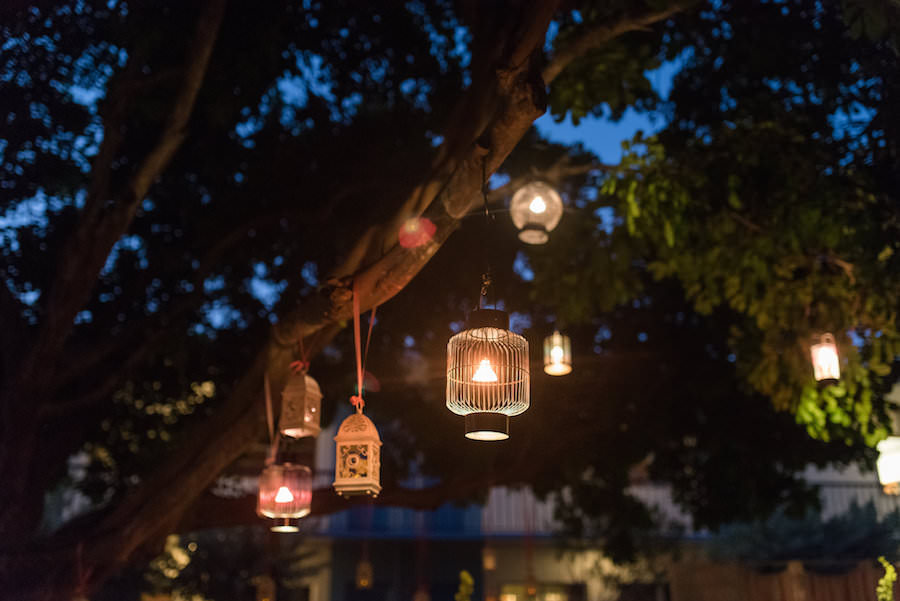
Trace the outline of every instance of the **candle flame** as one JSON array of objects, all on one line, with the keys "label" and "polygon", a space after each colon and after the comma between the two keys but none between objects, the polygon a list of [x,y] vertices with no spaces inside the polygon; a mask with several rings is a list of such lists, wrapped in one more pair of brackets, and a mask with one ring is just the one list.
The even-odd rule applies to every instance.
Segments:
[{"label": "candle flame", "polygon": [[479,367],[473,376],[472,380],[476,382],[497,382],[498,378],[495,372],[492,368],[489,359],[482,359]]}]

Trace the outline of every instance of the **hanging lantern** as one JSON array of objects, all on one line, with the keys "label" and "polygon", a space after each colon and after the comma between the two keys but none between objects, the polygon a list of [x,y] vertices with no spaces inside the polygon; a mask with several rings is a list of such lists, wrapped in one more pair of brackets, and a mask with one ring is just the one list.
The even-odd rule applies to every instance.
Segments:
[{"label": "hanging lantern", "polygon": [[508,315],[502,311],[491,309],[480,309],[472,312],[464,330],[453,336],[448,344],[447,407],[454,413],[465,416],[466,437],[475,440],[491,441],[508,439],[508,418],[522,413],[530,406],[530,376],[528,343],[524,337],[508,329]]},{"label": "hanging lantern", "polygon": [[274,579],[268,574],[259,574],[252,579],[251,582],[256,588],[256,601],[276,601],[277,586]]},{"label": "hanging lantern", "polygon": [[494,548],[488,545],[485,545],[482,552],[482,565],[484,571],[493,571],[497,569],[497,557]]},{"label": "hanging lantern", "polygon": [[530,183],[518,190],[513,197],[510,206],[510,213],[514,224],[520,231],[518,237],[524,242],[530,244],[545,244],[549,238],[548,233],[556,227],[562,217],[563,209],[563,203],[557,191],[547,183],[537,181]]},{"label": "hanging lantern", "polygon": [[380,477],[380,448],[382,443],[374,423],[358,409],[342,422],[334,439],[336,443],[336,459],[334,489],[341,496],[368,495],[375,497],[381,492]]},{"label": "hanging lantern", "polygon": [[298,530],[295,520],[309,514],[312,494],[312,472],[308,467],[290,463],[268,465],[260,476],[257,509],[258,516],[276,519],[276,524],[271,529],[276,532],[294,532]]},{"label": "hanging lantern", "polygon": [[356,576],[355,583],[357,589],[364,590],[371,589],[373,585],[374,576],[372,564],[366,559],[364,559],[359,561],[356,567]]},{"label": "hanging lantern", "polygon": [[835,381],[840,379],[840,372],[839,357],[837,347],[833,335],[829,333],[825,333],[815,341],[810,350],[812,363],[814,368],[814,376],[817,381]]},{"label": "hanging lantern", "polygon": [[555,331],[552,335],[545,338],[543,343],[544,361],[544,370],[548,375],[561,376],[571,373],[572,369],[571,348],[571,341],[569,337],[560,333],[559,331]]},{"label": "hanging lantern", "polygon": [[299,438],[318,435],[320,431],[320,411],[322,395],[319,385],[312,377],[307,374],[305,368],[292,373],[282,393],[282,405],[279,426],[281,433],[288,437]]},{"label": "hanging lantern", "polygon": [[877,448],[879,455],[876,466],[879,479],[885,493],[891,495],[900,495],[900,437],[896,436],[892,436],[878,443]]}]

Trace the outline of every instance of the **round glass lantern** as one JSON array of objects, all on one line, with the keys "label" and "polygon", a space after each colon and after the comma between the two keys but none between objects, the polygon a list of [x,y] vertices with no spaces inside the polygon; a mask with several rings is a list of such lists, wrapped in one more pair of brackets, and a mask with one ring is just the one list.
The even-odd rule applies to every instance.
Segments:
[{"label": "round glass lantern", "polygon": [[259,479],[257,510],[258,515],[276,520],[272,530],[278,532],[293,532],[297,530],[295,520],[309,514],[312,496],[312,473],[309,467],[290,463],[268,465],[263,471]]},{"label": "round glass lantern", "polygon": [[572,370],[571,345],[571,341],[569,337],[556,331],[552,335],[545,338],[543,344],[544,366],[544,372],[549,375],[560,376],[569,374]]},{"label": "round glass lantern", "polygon": [[448,361],[446,399],[447,408],[454,413],[465,416],[466,437],[474,440],[491,441],[508,439],[508,418],[523,413],[530,406],[530,375],[528,343],[524,337],[508,330],[508,315],[501,310],[481,309],[472,312],[464,329],[452,337],[448,344]]},{"label": "round glass lantern", "polygon": [[279,429],[285,436],[293,438],[300,438],[308,436],[317,436],[320,431],[320,413],[322,394],[318,383],[303,370],[291,374],[282,393],[282,407],[279,422]]},{"label": "round glass lantern", "polygon": [[880,484],[886,494],[895,495],[900,494],[900,437],[896,436],[891,436],[877,444],[877,448],[879,455],[876,466]]},{"label": "round glass lantern", "polygon": [[563,204],[560,196],[554,188],[545,182],[536,181],[528,184],[521,188],[514,194],[510,206],[510,213],[514,224],[519,231],[519,239],[528,244],[545,244],[549,238],[548,234],[558,225],[563,213]]},{"label": "round glass lantern", "polygon": [[334,439],[336,443],[336,455],[334,489],[340,495],[347,497],[357,495],[368,495],[376,498],[381,491],[380,478],[380,448],[382,443],[374,423],[359,410],[349,416],[342,422]]},{"label": "round glass lantern", "polygon": [[833,335],[829,333],[825,333],[814,340],[814,344],[810,347],[811,359],[814,370],[814,376],[817,381],[836,381],[840,379],[840,368],[838,350]]}]

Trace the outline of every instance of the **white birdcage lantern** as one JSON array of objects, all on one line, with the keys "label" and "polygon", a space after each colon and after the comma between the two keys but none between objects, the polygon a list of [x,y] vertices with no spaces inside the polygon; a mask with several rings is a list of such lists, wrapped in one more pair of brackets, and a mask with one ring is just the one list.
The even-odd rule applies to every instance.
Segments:
[{"label": "white birdcage lantern", "polygon": [[358,409],[342,422],[334,439],[336,443],[336,456],[334,489],[341,496],[368,495],[376,497],[381,492],[380,478],[380,448],[382,443],[374,423]]},{"label": "white birdcage lantern", "polygon": [[879,479],[885,493],[892,495],[896,495],[900,494],[900,437],[896,436],[891,436],[877,444],[877,448],[879,455],[876,466]]},{"label": "white birdcage lantern", "polygon": [[370,589],[373,587],[374,575],[373,565],[366,559],[361,559],[356,566],[355,584],[357,589],[362,590]]},{"label": "white birdcage lantern", "polygon": [[840,379],[840,367],[838,351],[833,335],[830,333],[825,333],[816,339],[810,349],[811,357],[816,381],[835,381]]},{"label": "white birdcage lantern", "polygon": [[296,520],[310,514],[312,494],[312,473],[309,467],[291,463],[267,465],[259,477],[257,512],[260,516],[273,519],[277,522],[271,529],[276,532],[297,532]]},{"label": "white birdcage lantern", "polygon": [[510,204],[510,213],[514,224],[519,231],[519,239],[528,244],[545,244],[549,238],[548,234],[558,225],[563,213],[563,204],[559,193],[551,186],[545,182],[535,181],[524,186],[515,193]]},{"label": "white birdcage lantern", "polygon": [[279,428],[282,434],[290,438],[315,437],[320,433],[320,418],[322,394],[319,385],[312,377],[307,374],[305,369],[291,373],[282,394],[281,414],[279,420]]},{"label": "white birdcage lantern", "polygon": [[560,376],[569,374],[572,370],[571,343],[569,336],[561,334],[559,331],[555,331],[552,335],[545,338],[543,343],[544,365],[544,372],[549,375]]},{"label": "white birdcage lantern", "polygon": [[508,418],[523,413],[530,406],[530,375],[528,342],[524,337],[509,330],[508,315],[502,311],[491,309],[480,309],[472,312],[466,324],[466,328],[453,336],[448,343],[448,359],[446,405],[454,413],[465,416],[466,437],[474,440],[491,441],[508,439]]}]

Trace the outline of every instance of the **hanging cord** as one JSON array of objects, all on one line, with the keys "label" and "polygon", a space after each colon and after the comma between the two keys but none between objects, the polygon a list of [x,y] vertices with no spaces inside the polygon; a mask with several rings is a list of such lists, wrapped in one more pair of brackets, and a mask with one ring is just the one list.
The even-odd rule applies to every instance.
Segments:
[{"label": "hanging cord", "polygon": [[82,597],[86,596],[88,589],[88,582],[93,571],[92,567],[84,568],[83,555],[84,542],[79,542],[76,548],[76,581],[75,592],[77,596]]},{"label": "hanging cord", "polygon": [[357,283],[354,279],[353,290],[353,306],[354,336],[356,363],[357,387],[357,394],[352,396],[350,401],[356,409],[357,413],[362,413],[365,403],[363,396],[365,368],[365,362],[367,358],[372,331],[374,325],[377,306],[373,306],[369,321],[369,325],[364,355],[362,351],[360,329],[360,302]]},{"label": "hanging cord", "polygon": [[[490,260],[490,252],[485,252],[485,259],[486,266],[485,271],[482,275],[482,282],[478,306],[479,309],[484,308],[488,303],[488,295],[493,282],[492,271]],[[488,229],[490,229],[493,221],[489,208],[489,187],[486,167],[487,157],[482,162],[482,185],[481,189],[483,198],[483,206],[486,224]],[[497,302],[494,302],[495,307]]]},{"label": "hanging cord", "polygon": [[269,439],[269,448],[266,459],[266,465],[272,465],[275,461],[277,457],[278,445],[280,436],[276,430],[271,393],[270,381],[269,380],[268,373],[264,373],[264,391]]},{"label": "hanging cord", "polygon": [[298,348],[300,359],[292,362],[289,366],[293,369],[294,373],[307,373],[309,369],[310,365],[304,343],[304,339],[302,335],[298,337]]}]

